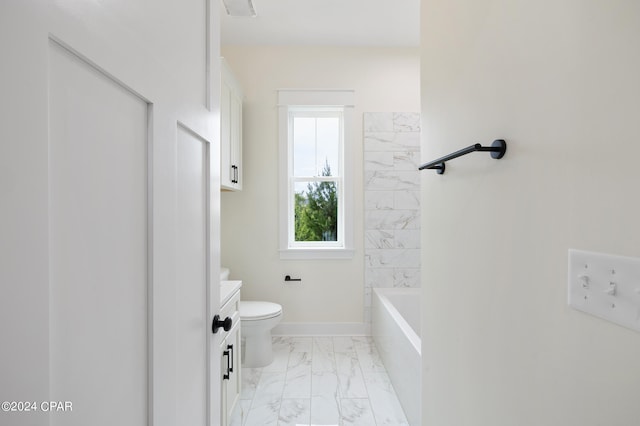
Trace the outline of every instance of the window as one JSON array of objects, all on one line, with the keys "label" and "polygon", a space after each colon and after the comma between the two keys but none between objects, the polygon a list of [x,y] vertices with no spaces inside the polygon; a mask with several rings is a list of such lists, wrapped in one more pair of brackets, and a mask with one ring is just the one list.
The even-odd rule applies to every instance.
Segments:
[{"label": "window", "polygon": [[338,258],[351,257],[353,253],[352,238],[352,198],[350,162],[351,149],[349,141],[352,113],[351,91],[279,91],[280,107],[280,246],[281,258]]},{"label": "window", "polygon": [[288,126],[289,152],[289,197],[288,227],[289,247],[342,247],[344,234],[342,207],[344,202],[343,195],[342,163],[343,141],[343,113],[341,109],[303,108],[289,108]]}]

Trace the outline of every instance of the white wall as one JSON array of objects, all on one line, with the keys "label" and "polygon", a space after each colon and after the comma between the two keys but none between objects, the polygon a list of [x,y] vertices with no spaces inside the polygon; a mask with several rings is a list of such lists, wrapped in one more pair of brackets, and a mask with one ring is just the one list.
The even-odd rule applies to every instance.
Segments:
[{"label": "white wall", "polygon": [[[363,319],[363,202],[362,113],[366,111],[417,111],[419,107],[419,53],[417,49],[300,47],[269,47],[225,46],[222,52],[244,88],[243,192],[222,194],[222,264],[231,268],[232,277],[243,280],[242,298],[268,300],[283,304],[284,322],[346,322],[361,323]],[[354,89],[356,100],[355,112],[356,120],[354,144],[356,161],[353,165],[355,180],[355,236],[356,252],[353,260],[309,261],[292,260],[280,261],[278,251],[278,150],[277,101],[276,90],[282,88],[305,88]],[[282,278],[287,274],[304,279],[300,285],[285,285]]]},{"label": "white wall", "polygon": [[638,397],[640,393],[640,334],[567,307],[567,251],[569,247],[640,257],[640,199],[638,195],[640,144],[640,3],[629,0],[568,0],[564,1],[488,0],[434,0],[422,2],[422,64],[423,160],[431,159],[476,142],[489,143],[496,138],[505,138],[509,144],[506,157],[498,162],[479,152],[449,163],[444,177],[425,170],[423,176],[423,276],[423,424],[444,426],[581,425],[629,426],[639,424]]}]

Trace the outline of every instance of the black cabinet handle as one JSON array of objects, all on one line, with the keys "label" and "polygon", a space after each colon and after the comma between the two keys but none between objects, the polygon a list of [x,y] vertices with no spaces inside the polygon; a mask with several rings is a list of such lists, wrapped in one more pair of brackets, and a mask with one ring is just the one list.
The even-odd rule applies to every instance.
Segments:
[{"label": "black cabinet handle", "polygon": [[239,167],[235,165],[232,165],[231,168],[231,183],[238,183],[239,171]]},{"label": "black cabinet handle", "polygon": [[229,373],[230,372],[233,372],[234,368],[234,349],[233,344],[229,344],[231,345],[227,345],[227,349],[230,351],[230,355],[229,358],[231,361],[230,368],[228,368]]},{"label": "black cabinet handle", "polygon": [[227,358],[227,373],[225,374],[223,374],[223,380],[229,380],[230,378],[230,374],[229,374],[231,370],[230,369],[230,354],[229,350],[227,350],[223,352],[223,356],[226,356]]},{"label": "black cabinet handle", "polygon": [[230,317],[226,317],[224,320],[220,320],[220,316],[219,315],[215,315],[213,319],[212,326],[212,331],[214,334],[217,333],[218,329],[223,328],[225,332],[230,330],[232,326],[232,320]]}]

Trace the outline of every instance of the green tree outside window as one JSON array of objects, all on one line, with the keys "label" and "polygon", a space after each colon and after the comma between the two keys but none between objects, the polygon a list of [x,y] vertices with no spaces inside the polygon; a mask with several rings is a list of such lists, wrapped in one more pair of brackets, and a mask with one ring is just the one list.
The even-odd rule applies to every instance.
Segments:
[{"label": "green tree outside window", "polygon": [[[337,190],[335,182],[315,182],[307,184],[307,190],[295,193],[295,241],[337,241],[337,221],[338,211]],[[331,176],[331,171],[327,160],[322,171],[322,176]]]}]

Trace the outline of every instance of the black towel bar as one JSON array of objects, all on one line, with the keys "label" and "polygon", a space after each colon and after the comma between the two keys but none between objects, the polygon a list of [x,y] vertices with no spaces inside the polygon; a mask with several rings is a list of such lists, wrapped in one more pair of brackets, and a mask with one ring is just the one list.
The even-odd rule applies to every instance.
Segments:
[{"label": "black towel bar", "polygon": [[486,151],[491,153],[491,157],[495,159],[499,159],[503,157],[506,151],[507,147],[505,140],[499,139],[493,142],[491,146],[485,147],[478,143],[462,149],[440,158],[424,164],[419,167],[419,170],[430,169],[436,169],[438,174],[443,174],[445,171],[445,162],[476,151]]}]

